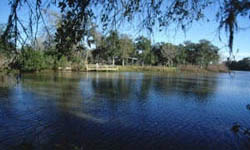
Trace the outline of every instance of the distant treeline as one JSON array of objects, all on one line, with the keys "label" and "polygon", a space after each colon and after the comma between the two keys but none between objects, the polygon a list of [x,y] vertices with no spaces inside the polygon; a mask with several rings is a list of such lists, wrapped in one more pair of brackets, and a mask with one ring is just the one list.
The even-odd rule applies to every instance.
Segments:
[{"label": "distant treeline", "polygon": [[144,36],[140,36],[135,39],[133,39],[128,35],[121,34],[116,31],[112,31],[107,35],[103,35],[94,28],[90,28],[89,31],[90,35],[88,40],[77,43],[72,46],[68,46],[73,44],[69,36],[65,41],[58,40],[57,36],[65,36],[63,35],[55,35],[53,40],[43,40],[39,38],[33,43],[24,45],[20,48],[16,48],[13,43],[13,41],[9,41],[9,43],[3,42],[0,38],[0,56],[1,58],[0,63],[2,67],[7,64],[6,67],[18,69],[24,71],[39,71],[49,69],[48,70],[61,68],[70,67],[74,70],[81,70],[84,65],[92,63],[93,64],[97,63],[121,65],[137,65],[162,66],[175,67],[179,65],[195,65],[205,69],[210,64],[217,64],[220,58],[218,52],[220,49],[207,40],[201,40],[197,43],[187,41],[182,44],[177,45],[170,43],[161,42],[161,43],[152,44],[151,40]]},{"label": "distant treeline", "polygon": [[250,57],[246,57],[246,58],[241,59],[243,60],[235,61],[227,61],[227,63],[226,63],[228,67],[232,70],[239,70],[250,71]]},{"label": "distant treeline", "polygon": [[122,65],[127,64],[132,64],[134,63],[140,65],[157,65],[168,66],[170,67],[185,64],[200,65],[198,66],[205,67],[209,64],[214,64],[218,63],[219,59],[219,53],[218,55],[219,48],[213,45],[210,41],[206,40],[200,40],[199,43],[195,43],[187,41],[182,44],[177,45],[170,43],[161,42],[161,43],[152,44],[151,40],[143,36],[141,36],[133,40],[127,35],[120,35],[117,31],[113,31],[106,37],[102,37],[96,44],[96,48],[92,52],[92,57],[94,60],[94,62],[100,62],[109,64],[114,63]]}]

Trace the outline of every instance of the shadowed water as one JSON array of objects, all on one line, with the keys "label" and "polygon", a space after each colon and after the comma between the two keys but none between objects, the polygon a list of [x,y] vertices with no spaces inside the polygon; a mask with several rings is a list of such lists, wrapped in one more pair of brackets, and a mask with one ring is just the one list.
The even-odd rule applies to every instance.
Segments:
[{"label": "shadowed water", "polygon": [[238,150],[250,149],[250,138],[242,133],[235,133],[230,130],[235,121],[245,128],[250,128],[250,112],[245,106],[250,103],[250,73],[246,72],[237,72],[232,74],[194,75],[196,74],[170,74],[148,73],[73,73],[25,74],[17,77],[8,75],[0,76],[0,150],[19,149],[25,145],[31,145],[28,149],[101,149],[131,150],[136,149],[153,149],[162,150],[168,149],[213,150],[217,149]]}]

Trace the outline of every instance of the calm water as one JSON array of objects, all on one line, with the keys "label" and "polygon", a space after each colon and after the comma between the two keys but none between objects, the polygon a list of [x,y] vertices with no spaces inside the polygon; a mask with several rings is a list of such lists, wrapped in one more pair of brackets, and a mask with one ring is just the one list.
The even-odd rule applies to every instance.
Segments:
[{"label": "calm water", "polygon": [[76,147],[80,148],[93,150],[98,149],[102,150],[111,149],[119,150],[150,149],[161,150],[165,149],[206,150],[224,149],[229,150],[239,150],[250,149],[250,138],[241,132],[236,134],[231,131],[232,125],[237,121],[242,127],[250,128],[250,111],[245,106],[250,103],[250,72],[237,72],[233,74],[200,75],[188,74],[180,74],[176,75],[172,74],[140,73],[78,73],[44,74],[37,75],[33,74],[27,74],[20,76],[20,78],[12,76],[0,76],[0,149],[5,150],[20,149],[20,145],[22,146],[31,142],[34,149],[72,149]]}]

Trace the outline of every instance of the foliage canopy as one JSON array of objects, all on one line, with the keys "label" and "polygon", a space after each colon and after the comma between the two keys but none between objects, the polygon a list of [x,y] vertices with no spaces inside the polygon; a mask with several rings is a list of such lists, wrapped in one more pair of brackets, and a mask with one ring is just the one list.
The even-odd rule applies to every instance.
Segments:
[{"label": "foliage canopy", "polygon": [[[171,24],[175,24],[177,28],[180,28],[185,31],[194,21],[200,20],[206,17],[205,11],[207,7],[212,7],[217,8],[217,12],[216,16],[219,30],[225,29],[225,31],[229,33],[228,40],[228,47],[232,53],[234,35],[238,28],[237,19],[240,17],[250,18],[250,4],[249,0],[169,0],[171,1],[163,0],[34,0],[9,0],[11,7],[11,11],[6,29],[3,35],[3,39],[13,38],[13,37],[9,35],[14,35],[15,43],[19,42],[24,43],[30,38],[36,39],[37,31],[33,28],[38,28],[40,21],[42,21],[44,26],[47,25],[44,18],[43,11],[47,9],[53,5],[54,7],[59,8],[62,14],[62,18],[61,25],[57,28],[56,35],[57,47],[60,52],[71,48],[80,41],[83,35],[88,35],[86,29],[89,23],[90,22],[96,19],[102,24],[103,29],[107,30],[119,24],[131,22],[135,20],[139,20],[138,25],[142,28],[153,32],[153,27],[158,26],[160,30],[167,28]],[[28,8],[30,13],[29,18],[29,25],[24,24],[19,17],[18,13],[19,7],[24,7]],[[26,37],[21,36],[25,33]]]}]

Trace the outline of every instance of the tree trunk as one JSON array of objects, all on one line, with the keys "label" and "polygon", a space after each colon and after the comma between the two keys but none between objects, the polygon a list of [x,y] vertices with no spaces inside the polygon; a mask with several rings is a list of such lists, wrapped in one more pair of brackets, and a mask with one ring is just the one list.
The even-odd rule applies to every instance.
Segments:
[{"label": "tree trunk", "polygon": [[112,64],[114,67],[115,63],[115,60],[113,56],[112,60]]},{"label": "tree trunk", "polygon": [[86,52],[85,64],[88,64],[88,49]]},{"label": "tree trunk", "polygon": [[125,64],[125,61],[123,57],[122,62],[122,66],[126,65]]}]

